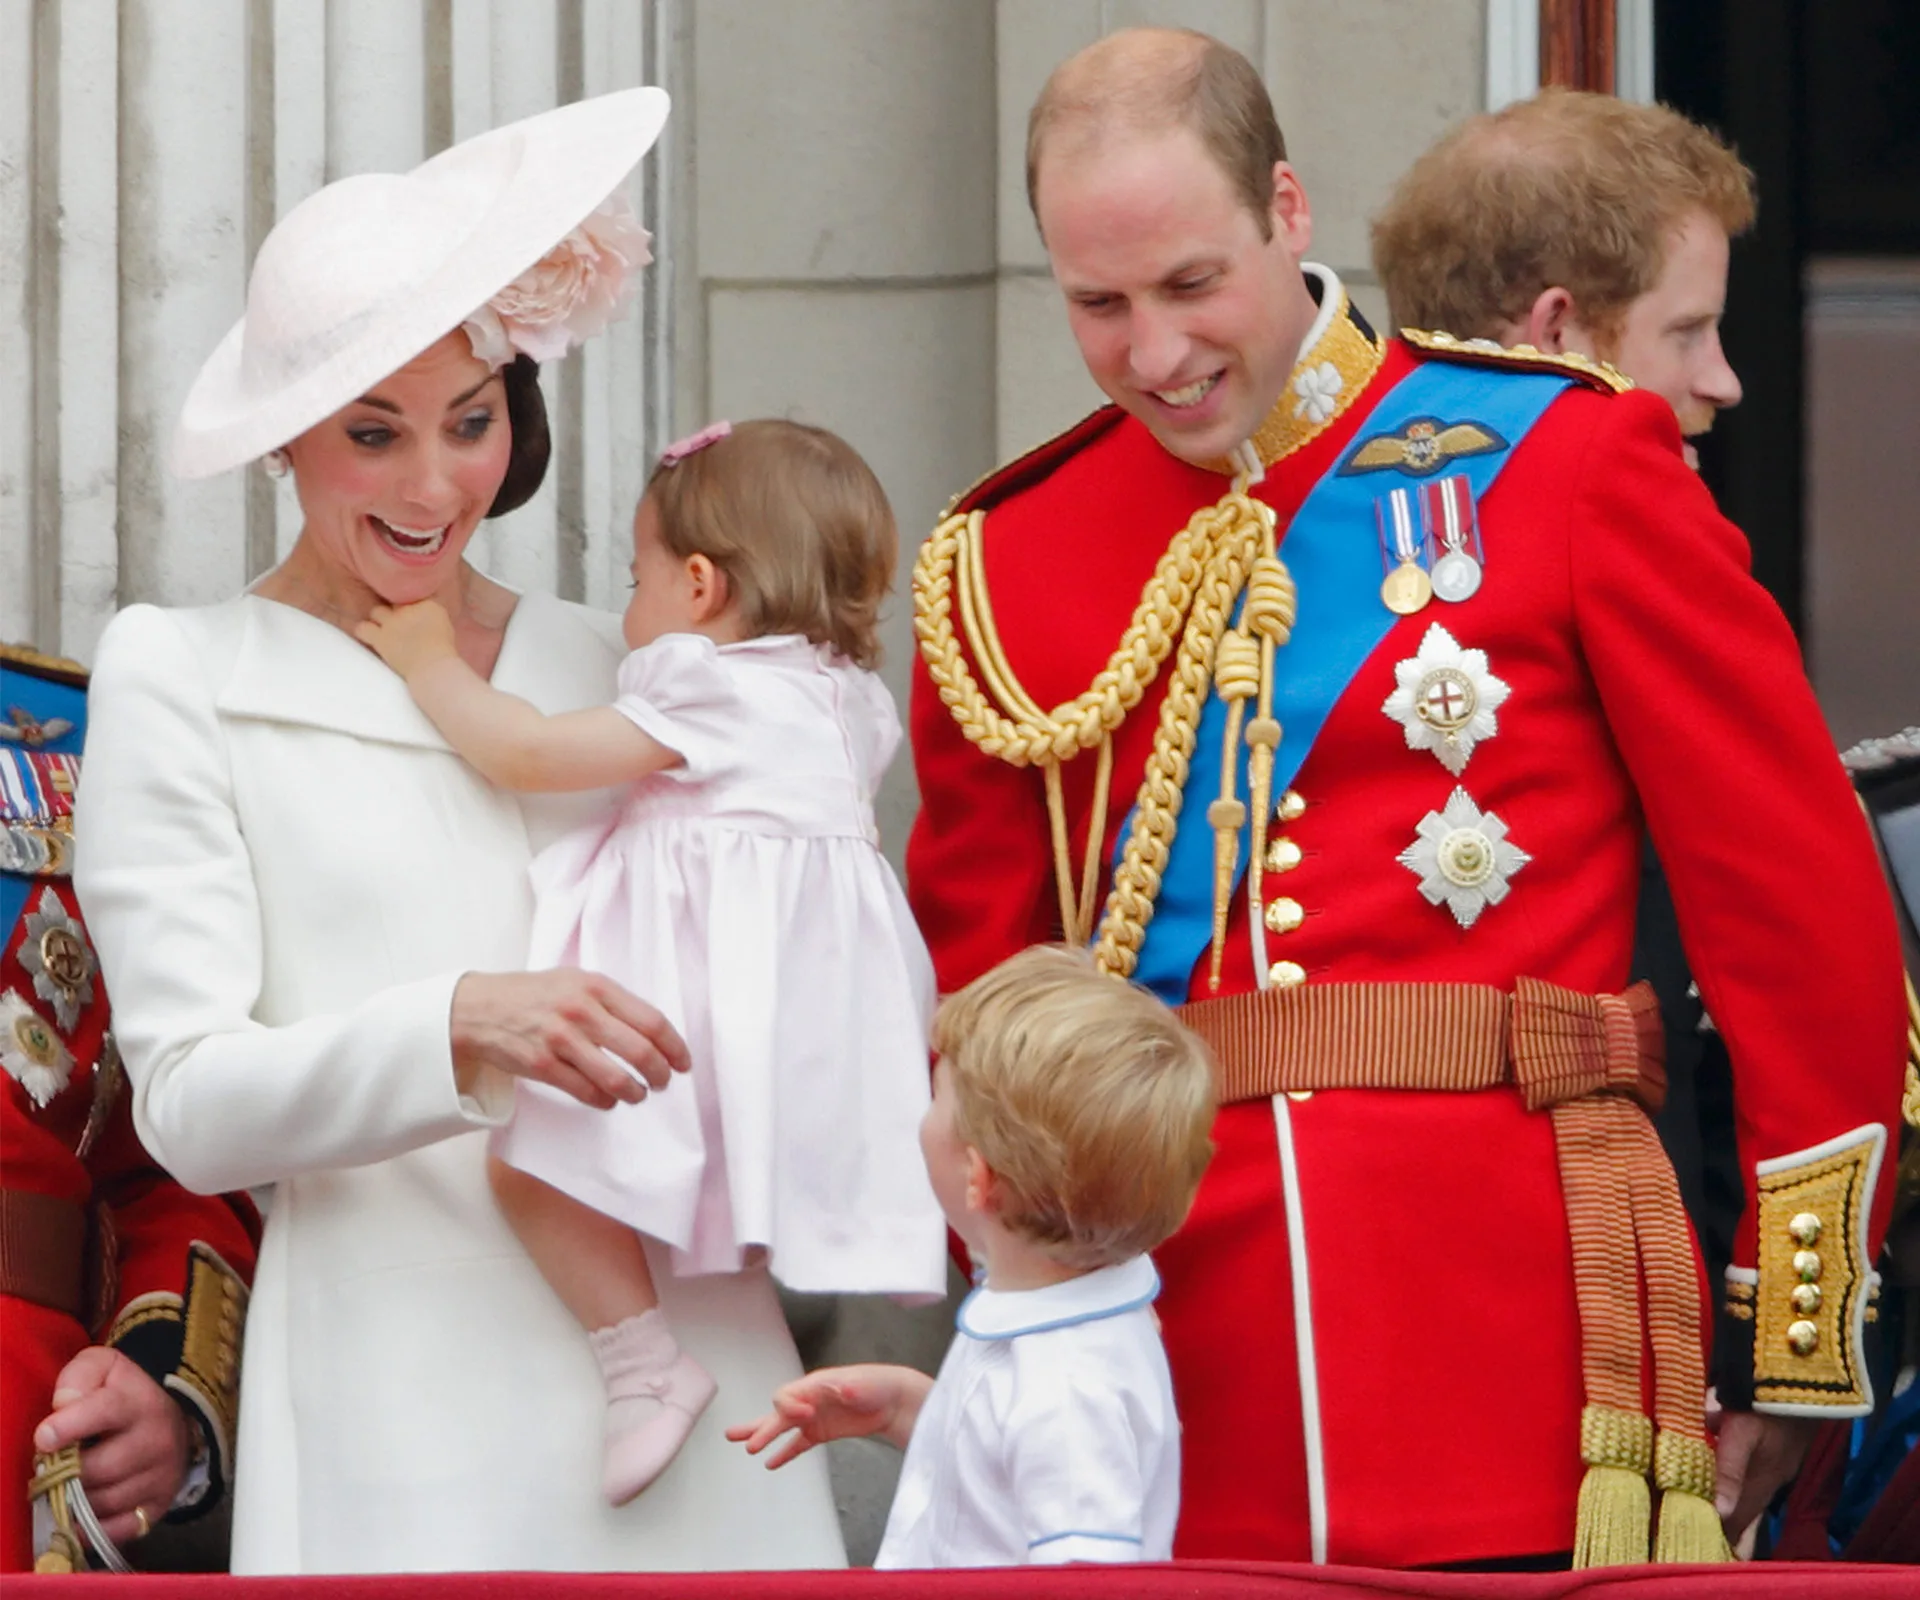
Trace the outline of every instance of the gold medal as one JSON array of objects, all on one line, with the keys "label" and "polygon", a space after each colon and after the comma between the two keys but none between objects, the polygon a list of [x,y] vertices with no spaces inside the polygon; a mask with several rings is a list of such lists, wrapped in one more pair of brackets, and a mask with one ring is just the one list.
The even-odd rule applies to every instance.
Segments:
[{"label": "gold medal", "polygon": [[1426,571],[1412,561],[1404,561],[1388,574],[1381,587],[1381,597],[1387,608],[1401,616],[1415,614],[1428,603],[1433,593],[1430,579]]}]

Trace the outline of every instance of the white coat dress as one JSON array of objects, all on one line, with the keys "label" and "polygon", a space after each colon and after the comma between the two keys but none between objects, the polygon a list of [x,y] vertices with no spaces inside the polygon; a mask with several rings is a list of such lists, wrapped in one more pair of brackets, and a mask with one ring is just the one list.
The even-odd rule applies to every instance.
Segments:
[{"label": "white coat dress", "polygon": [[[460,974],[523,967],[532,909],[529,856],[585,815],[593,797],[518,798],[491,787],[449,750],[394,675],[344,633],[292,607],[249,596],[202,610],[127,609],[99,643],[78,815],[76,885],[97,943],[142,1134],[153,1154],[192,1189],[274,1186],[246,1332],[234,1510],[233,1569],[245,1573],[508,1569],[646,1570],[837,1566],[845,1561],[821,1455],[772,1474],[721,1437],[726,1422],[753,1417],[800,1368],[771,1283],[762,1272],[683,1280],[654,1265],[677,1335],[719,1381],[720,1395],[669,1472],[627,1508],[609,1509],[599,1496],[601,1386],[585,1340],[497,1213],[484,1180],[485,1131],[505,1119],[513,1085],[499,1077],[460,1097],[452,1075],[447,1016]],[[620,652],[614,619],[531,594],[514,611],[492,680],[550,712],[609,702]]]}]

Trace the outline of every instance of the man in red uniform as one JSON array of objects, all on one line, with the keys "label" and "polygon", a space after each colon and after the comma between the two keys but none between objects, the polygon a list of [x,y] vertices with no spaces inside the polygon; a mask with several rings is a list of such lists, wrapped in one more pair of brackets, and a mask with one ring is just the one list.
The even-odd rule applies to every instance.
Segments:
[{"label": "man in red uniform", "polygon": [[84,677],[76,665],[0,646],[0,1062],[6,1073],[0,1115],[0,1486],[0,1570],[25,1570],[34,1562],[29,1490],[37,1456],[82,1443],[80,1483],[109,1540],[130,1544],[167,1515],[183,1521],[216,1505],[230,1474],[241,1326],[258,1236],[258,1217],[246,1198],[191,1195],[163,1173],[139,1144],[109,1030],[108,1001],[70,883],[72,801],[84,728]]},{"label": "man in red uniform", "polygon": [[913,736],[924,806],[908,851],[909,891],[948,990],[1030,941],[1091,936],[1101,964],[1174,1000],[1217,1047],[1225,1080],[1215,1162],[1185,1230],[1161,1252],[1162,1316],[1186,1433],[1180,1554],[1403,1564],[1565,1558],[1588,1563],[1723,1555],[1702,1405],[1700,1280],[1671,1176],[1640,1108],[1660,1096],[1647,1008],[1625,984],[1643,829],[1659,843],[1706,1000],[1741,1065],[1741,1155],[1750,1198],[1730,1275],[1751,1351],[1716,1353],[1763,1439],[1787,1416],[1859,1414],[1870,1402],[1858,1352],[1901,1074],[1902,1001],[1891,905],[1780,613],[1749,578],[1745,545],[1683,463],[1672,409],[1595,363],[1467,348],[1447,337],[1378,341],[1325,269],[1304,265],[1312,214],[1252,66],[1201,36],[1146,30],[1111,36],[1056,71],[1030,121],[1029,192],[1084,360],[1113,405],[968,491],[920,556]]}]

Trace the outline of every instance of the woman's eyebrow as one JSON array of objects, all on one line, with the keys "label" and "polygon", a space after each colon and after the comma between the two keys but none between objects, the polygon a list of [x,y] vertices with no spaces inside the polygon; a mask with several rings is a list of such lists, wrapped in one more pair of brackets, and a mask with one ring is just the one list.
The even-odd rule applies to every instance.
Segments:
[{"label": "woman's eyebrow", "polygon": [[[497,377],[498,373],[492,373],[468,390],[452,399],[446,409],[451,411],[468,402]],[[398,405],[372,394],[360,396],[360,403],[397,416],[402,414],[402,408]]]}]

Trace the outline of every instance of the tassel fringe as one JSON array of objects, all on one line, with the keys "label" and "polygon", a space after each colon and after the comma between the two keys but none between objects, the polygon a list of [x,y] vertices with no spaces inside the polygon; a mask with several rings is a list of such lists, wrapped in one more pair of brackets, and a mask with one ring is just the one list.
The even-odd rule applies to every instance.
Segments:
[{"label": "tassel fringe", "polygon": [[1653,1462],[1654,1430],[1651,1420],[1636,1412],[1591,1402],[1583,1410],[1581,1422],[1582,1457],[1589,1467],[1579,1491],[1573,1562],[1574,1569],[1647,1563],[1652,1524],[1652,1498],[1646,1476]]},{"label": "tassel fringe", "polygon": [[1573,1563],[1575,1570],[1593,1567],[1644,1564],[1648,1559],[1652,1508],[1650,1489],[1643,1475],[1621,1467],[1593,1466],[1586,1473],[1579,1492]]},{"label": "tassel fringe", "polygon": [[1669,1490],[1662,1496],[1653,1560],[1660,1563],[1704,1563],[1727,1562],[1733,1559],[1725,1537],[1720,1519],[1712,1503],[1696,1495],[1680,1490]]}]

